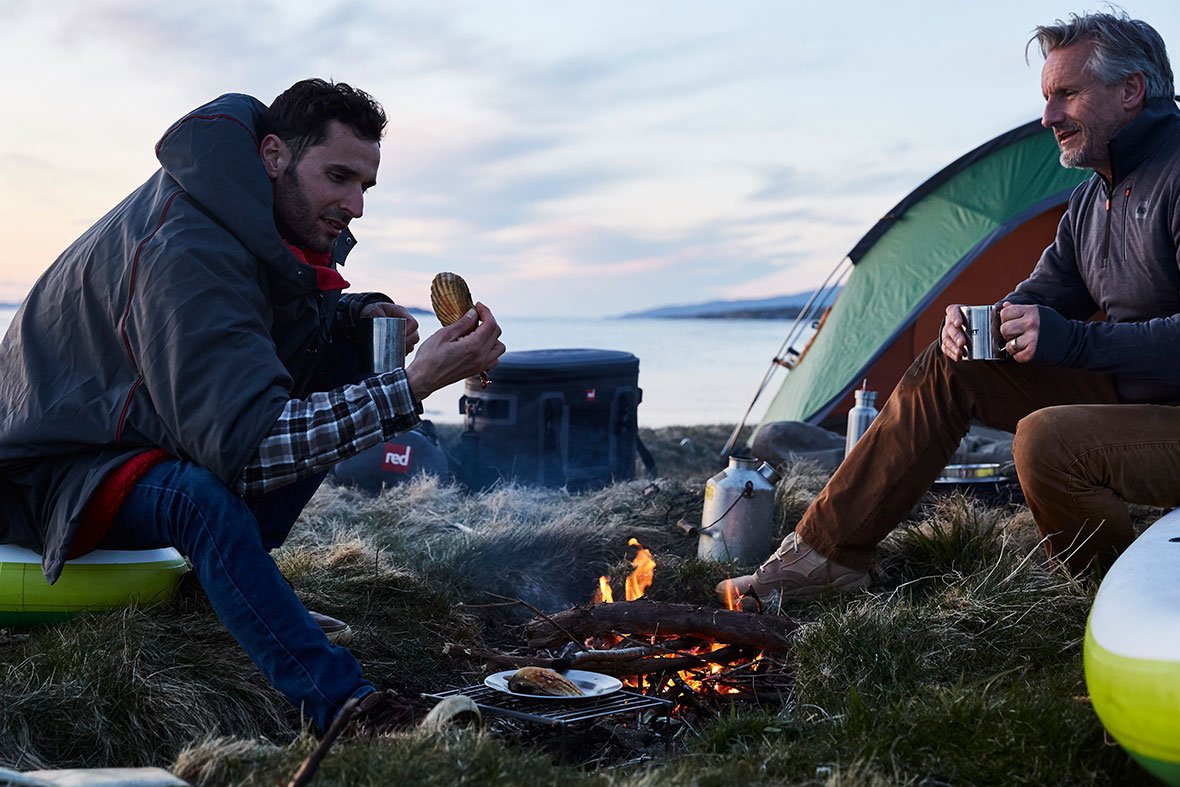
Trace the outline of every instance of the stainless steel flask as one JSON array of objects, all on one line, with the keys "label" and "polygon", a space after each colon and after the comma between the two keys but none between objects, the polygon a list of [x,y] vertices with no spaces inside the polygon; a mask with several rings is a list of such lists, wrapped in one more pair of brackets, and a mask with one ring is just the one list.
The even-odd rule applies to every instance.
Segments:
[{"label": "stainless steel flask", "polygon": [[701,527],[699,531],[698,556],[702,560],[721,561],[733,560],[745,565],[761,562],[771,552],[773,545],[773,525],[775,486],[781,476],[769,463],[746,457],[734,456],[729,458],[729,466],[706,483]]},{"label": "stainless steel flask", "polygon": [[854,445],[867,430],[878,414],[875,404],[877,393],[867,389],[867,380],[860,390],[855,391],[855,406],[848,411],[845,452],[845,458],[850,453]]}]

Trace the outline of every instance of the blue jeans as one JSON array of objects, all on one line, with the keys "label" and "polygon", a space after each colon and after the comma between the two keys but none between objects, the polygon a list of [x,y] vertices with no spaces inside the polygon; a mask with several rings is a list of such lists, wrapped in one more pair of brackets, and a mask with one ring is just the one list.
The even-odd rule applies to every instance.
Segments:
[{"label": "blue jeans", "polygon": [[300,512],[324,478],[324,473],[289,485],[248,504],[203,467],[185,461],[169,460],[154,467],[134,486],[100,547],[106,549],[147,549],[171,546],[190,559],[198,580],[223,624],[269,681],[324,732],[346,700],[373,692],[374,687],[362,678],[360,665],[348,650],[330,644],[279,571],[268,551],[284,542]]}]

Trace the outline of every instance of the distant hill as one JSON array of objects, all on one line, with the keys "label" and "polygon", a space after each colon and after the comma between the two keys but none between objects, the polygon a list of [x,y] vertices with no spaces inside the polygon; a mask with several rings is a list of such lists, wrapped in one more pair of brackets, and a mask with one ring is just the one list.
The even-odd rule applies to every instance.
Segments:
[{"label": "distant hill", "polygon": [[711,318],[720,319],[789,319],[798,315],[812,295],[812,290],[791,295],[785,295],[762,299],[738,300],[715,300],[697,304],[664,306],[642,311],[623,314],[620,318],[646,318],[691,319]]}]

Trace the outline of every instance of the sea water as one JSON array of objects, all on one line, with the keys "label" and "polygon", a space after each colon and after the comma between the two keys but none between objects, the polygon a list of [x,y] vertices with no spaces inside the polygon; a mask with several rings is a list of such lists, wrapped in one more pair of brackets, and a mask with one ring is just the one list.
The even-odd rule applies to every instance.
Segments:
[{"label": "sea water", "polygon": [[[638,409],[639,426],[652,428],[677,425],[736,424],[745,412],[790,327],[790,320],[522,318],[500,318],[504,343],[509,351],[548,349],[586,348],[629,352],[639,358],[639,385],[644,394]],[[462,381],[436,392],[425,401],[425,417],[439,423],[460,423],[459,399],[465,390]],[[779,370],[751,413],[751,423],[757,423],[782,379]],[[422,339],[438,328],[434,318],[420,315]],[[6,330],[16,309],[0,306],[0,333]]]}]

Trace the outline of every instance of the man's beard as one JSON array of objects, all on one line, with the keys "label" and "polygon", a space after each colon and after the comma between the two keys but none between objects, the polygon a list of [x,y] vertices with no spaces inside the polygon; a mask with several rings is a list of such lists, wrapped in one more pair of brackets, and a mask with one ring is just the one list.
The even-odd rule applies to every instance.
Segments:
[{"label": "man's beard", "polygon": [[1061,166],[1068,168],[1085,169],[1091,168],[1097,163],[1105,161],[1106,155],[1104,150],[1100,151],[1098,148],[1106,149],[1106,143],[1095,144],[1094,140],[1087,135],[1083,147],[1067,151],[1061,149],[1059,159]]},{"label": "man's beard", "polygon": [[1075,140],[1080,136],[1083,141],[1083,145],[1068,151],[1059,147],[1060,151],[1059,162],[1065,168],[1092,169],[1109,164],[1109,142],[1115,135],[1120,127],[1112,124],[1100,128],[1076,126]]},{"label": "man's beard", "polygon": [[331,251],[333,243],[317,231],[317,218],[313,213],[294,166],[290,166],[279,178],[276,184],[276,223],[281,234],[287,241],[300,248],[323,254]]}]

